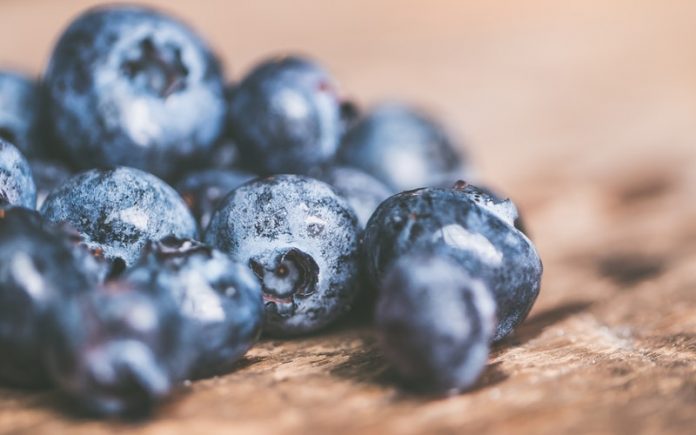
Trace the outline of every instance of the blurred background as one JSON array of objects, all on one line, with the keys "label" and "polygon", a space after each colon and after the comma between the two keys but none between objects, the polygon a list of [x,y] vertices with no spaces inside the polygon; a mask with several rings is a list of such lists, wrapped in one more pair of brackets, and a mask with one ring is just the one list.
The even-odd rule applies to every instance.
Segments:
[{"label": "blurred background", "polygon": [[[663,165],[694,147],[696,121],[696,3],[691,1],[525,1],[390,0],[372,1],[263,0],[249,1],[205,0],[143,1],[166,9],[192,24],[216,48],[225,63],[230,80],[235,80],[266,55],[287,51],[307,53],[324,63],[337,77],[345,92],[365,105],[388,97],[412,101],[436,112],[464,142],[484,176],[493,177],[492,183],[514,193],[516,183],[538,176],[537,160],[544,159],[548,178],[558,171],[568,173],[580,168],[587,176],[588,164],[599,172],[650,153]],[[105,2],[82,0],[1,0],[0,5],[0,63],[37,74],[45,67],[54,39],[73,17],[89,6]],[[667,146],[673,150],[668,157],[660,150]]]}]

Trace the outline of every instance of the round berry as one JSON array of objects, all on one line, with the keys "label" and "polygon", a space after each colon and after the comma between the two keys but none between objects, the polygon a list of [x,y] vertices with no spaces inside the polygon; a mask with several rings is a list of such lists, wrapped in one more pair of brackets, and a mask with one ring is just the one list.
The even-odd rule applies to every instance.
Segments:
[{"label": "round berry", "polygon": [[50,115],[57,139],[61,142],[73,164],[84,169],[122,165],[136,167],[166,178],[174,176],[182,166],[189,166],[209,152],[225,127],[226,105],[221,68],[205,42],[183,23],[155,11],[140,7],[119,5],[94,8],[78,17],[61,36],[53,52],[44,78],[50,99]]},{"label": "round berry", "polygon": [[532,242],[509,221],[474,201],[468,194],[457,189],[424,188],[397,194],[380,205],[370,220],[364,234],[364,250],[367,270],[376,287],[380,288],[386,271],[394,261],[407,253],[437,248],[449,253],[470,276],[482,279],[490,289],[496,301],[498,326],[494,339],[499,340],[508,335],[528,314],[539,292],[542,272],[542,263]]},{"label": "round berry", "polygon": [[356,284],[358,265],[358,225],[356,216],[344,199],[338,196],[329,185],[311,178],[295,175],[280,175],[253,181],[241,186],[228,195],[214,214],[205,236],[206,242],[231,255],[233,259],[249,265],[261,281],[266,312],[264,331],[274,335],[295,335],[315,331],[329,324],[349,309],[357,291]]},{"label": "round berry", "polygon": [[84,237],[84,243],[92,250],[103,252],[104,257],[112,261],[122,262],[127,267],[136,262],[144,245],[150,240],[158,240],[170,235],[185,238],[195,238],[197,232],[195,221],[181,197],[168,185],[154,176],[133,168],[120,167],[107,170],[92,170],[76,175],[49,195],[42,207],[41,212],[51,222],[67,222]]}]

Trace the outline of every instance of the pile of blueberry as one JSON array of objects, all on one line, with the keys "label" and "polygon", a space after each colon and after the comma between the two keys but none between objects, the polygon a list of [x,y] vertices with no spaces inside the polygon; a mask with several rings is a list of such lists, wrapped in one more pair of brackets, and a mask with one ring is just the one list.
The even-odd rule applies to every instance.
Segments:
[{"label": "pile of blueberry", "polygon": [[486,365],[490,345],[510,334],[529,312],[539,292],[542,264],[523,228],[515,204],[488,190],[458,180],[470,178],[470,169],[440,125],[418,110],[399,104],[386,104],[363,113],[343,97],[332,77],[316,63],[303,57],[276,57],[261,63],[238,82],[227,85],[218,61],[204,41],[186,25],[162,13],[140,7],[112,6],[90,10],[77,18],[60,37],[40,83],[11,73],[0,73],[0,353],[0,381],[15,386],[55,386],[82,409],[103,417],[146,414],[185,381],[227,373],[261,335],[285,337],[314,333],[360,305],[371,305],[382,350],[407,385],[437,395],[471,388]]}]

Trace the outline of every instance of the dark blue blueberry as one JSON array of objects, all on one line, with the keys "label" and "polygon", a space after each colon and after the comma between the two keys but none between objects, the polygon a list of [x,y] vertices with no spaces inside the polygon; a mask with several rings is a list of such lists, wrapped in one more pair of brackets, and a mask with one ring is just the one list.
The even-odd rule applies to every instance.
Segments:
[{"label": "dark blue blueberry", "polygon": [[30,167],[28,162],[15,146],[1,139],[0,140],[0,208],[11,206],[17,206],[34,209],[36,202],[36,188]]},{"label": "dark blue blueberry", "polygon": [[395,262],[384,277],[376,309],[375,323],[383,352],[409,386],[432,393],[440,394],[460,391],[471,387],[478,378],[486,365],[490,343],[496,328],[495,313],[495,303],[486,285],[480,280],[472,278],[456,261],[445,255],[436,255],[429,251],[405,255]]},{"label": "dark blue blueberry", "polygon": [[136,262],[142,249],[148,240],[158,240],[170,235],[185,238],[196,238],[196,223],[181,197],[168,185],[154,176],[133,168],[120,167],[107,170],[91,170],[73,177],[49,195],[42,207],[41,212],[51,222],[66,222],[76,229],[84,238],[84,242],[91,250],[103,253],[105,258],[129,266]]},{"label": "dark blue blueberry", "polygon": [[15,145],[26,156],[32,157],[43,154],[43,136],[44,106],[40,87],[34,80],[19,74],[0,70],[0,138]]},{"label": "dark blue blueberry", "polygon": [[210,221],[212,214],[218,206],[220,201],[230,192],[246,182],[257,177],[250,173],[233,169],[210,169],[192,173],[187,176],[176,185],[176,188],[191,210],[201,229],[205,229]]},{"label": "dark blue blueberry", "polygon": [[306,173],[311,169],[332,159],[338,147],[343,130],[342,106],[334,80],[326,71],[311,61],[300,57],[279,57],[262,63],[249,73],[233,92],[230,104],[230,124],[239,149],[243,164],[260,174],[285,173]]},{"label": "dark blue blueberry", "polygon": [[239,187],[226,197],[213,216],[205,236],[208,243],[230,254],[234,260],[249,264],[262,283],[266,312],[264,331],[274,335],[295,335],[315,331],[327,325],[349,309],[357,290],[355,284],[358,267],[358,225],[356,216],[345,200],[338,196],[329,185],[311,178],[295,175],[280,175],[253,181]]},{"label": "dark blue blueberry", "polygon": [[358,168],[379,179],[392,189],[394,193],[422,187],[451,186],[456,180],[468,177],[466,163],[457,153],[457,148],[439,124],[425,114],[406,106],[398,104],[387,104],[376,107],[347,132],[341,145],[337,158],[340,163]]},{"label": "dark blue blueberry", "polygon": [[73,174],[70,168],[59,162],[54,160],[32,159],[29,161],[36,187],[37,194],[36,207],[40,209],[47,196],[53,191],[69,179]]},{"label": "dark blue blueberry", "polygon": [[454,183],[454,188],[462,192],[479,205],[485,208],[527,235],[528,236],[524,223],[515,204],[508,198],[504,198],[497,193],[486,187],[472,185],[460,180]]},{"label": "dark blue blueberry", "polygon": [[358,169],[349,167],[333,166],[321,172],[318,178],[332,186],[340,196],[344,197],[357,215],[360,226],[364,228],[372,214],[380,203],[387,199],[393,193],[381,181]]},{"label": "dark blue blueberry", "polygon": [[260,284],[247,265],[232,261],[226,254],[195,241],[172,238],[166,238],[159,242],[151,242],[146,248],[141,262],[126,275],[125,279],[146,283],[154,283],[158,287],[172,294],[185,320],[191,327],[195,348],[191,349],[192,363],[191,374],[192,378],[203,378],[228,372],[236,361],[257,341],[261,333],[264,310]]},{"label": "dark blue blueberry", "polygon": [[140,416],[149,414],[155,405],[167,398],[187,373],[189,364],[187,353],[191,342],[178,310],[170,295],[153,287],[129,281],[112,281],[95,291],[67,299],[51,308],[47,316],[44,337],[44,355],[52,380],[82,411],[100,416]]},{"label": "dark blue blueberry", "polygon": [[226,103],[220,66],[207,46],[192,30],[179,21],[152,10],[131,6],[108,6],[93,9],[78,17],[61,36],[54,50],[45,76],[45,80],[50,99],[50,110],[55,132],[74,164],[85,169],[123,165],[140,168],[164,177],[173,177],[183,165],[189,166],[212,149],[224,126],[226,114]]},{"label": "dark blue blueberry", "polygon": [[376,288],[380,288],[384,273],[392,263],[406,253],[438,247],[453,256],[472,277],[481,278],[491,290],[496,301],[499,324],[494,340],[500,340],[511,332],[527,315],[538,295],[542,271],[541,260],[532,242],[509,221],[476,202],[468,193],[455,189],[424,188],[397,194],[381,204],[370,220],[365,231],[364,248],[367,270]]},{"label": "dark blue blueberry", "polygon": [[21,208],[0,210],[0,354],[0,381],[17,386],[38,386],[48,383],[41,353],[42,346],[40,329],[47,311],[52,304],[59,304],[68,296],[92,290],[97,281],[85,272],[84,263],[67,238],[42,222],[40,215],[36,212]]}]

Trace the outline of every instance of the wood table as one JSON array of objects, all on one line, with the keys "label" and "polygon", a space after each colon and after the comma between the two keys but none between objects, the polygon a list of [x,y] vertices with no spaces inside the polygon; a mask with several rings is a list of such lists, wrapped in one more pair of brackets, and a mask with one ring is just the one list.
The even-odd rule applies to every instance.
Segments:
[{"label": "wood table", "polygon": [[[696,25],[696,2],[589,1],[471,2],[436,0],[405,0],[325,2],[317,0],[277,1],[158,1],[198,27],[219,51],[233,80],[264,55],[290,50],[308,53],[322,60],[341,81],[346,92],[364,105],[395,98],[416,102],[438,113],[458,136],[483,180],[507,193],[519,203],[544,260],[545,274],[540,298],[528,320],[508,341],[494,348],[486,373],[473,391],[447,399],[422,398],[399,390],[367,323],[351,319],[317,336],[293,340],[264,340],[227,376],[193,383],[149,421],[136,423],[91,421],[64,414],[55,393],[0,389],[0,433],[100,433],[125,430],[151,434],[231,433],[236,434],[375,433],[597,433],[696,433]],[[0,5],[0,55],[3,62],[38,73],[45,64],[53,39],[69,19],[91,2],[83,0],[4,0]]]}]

